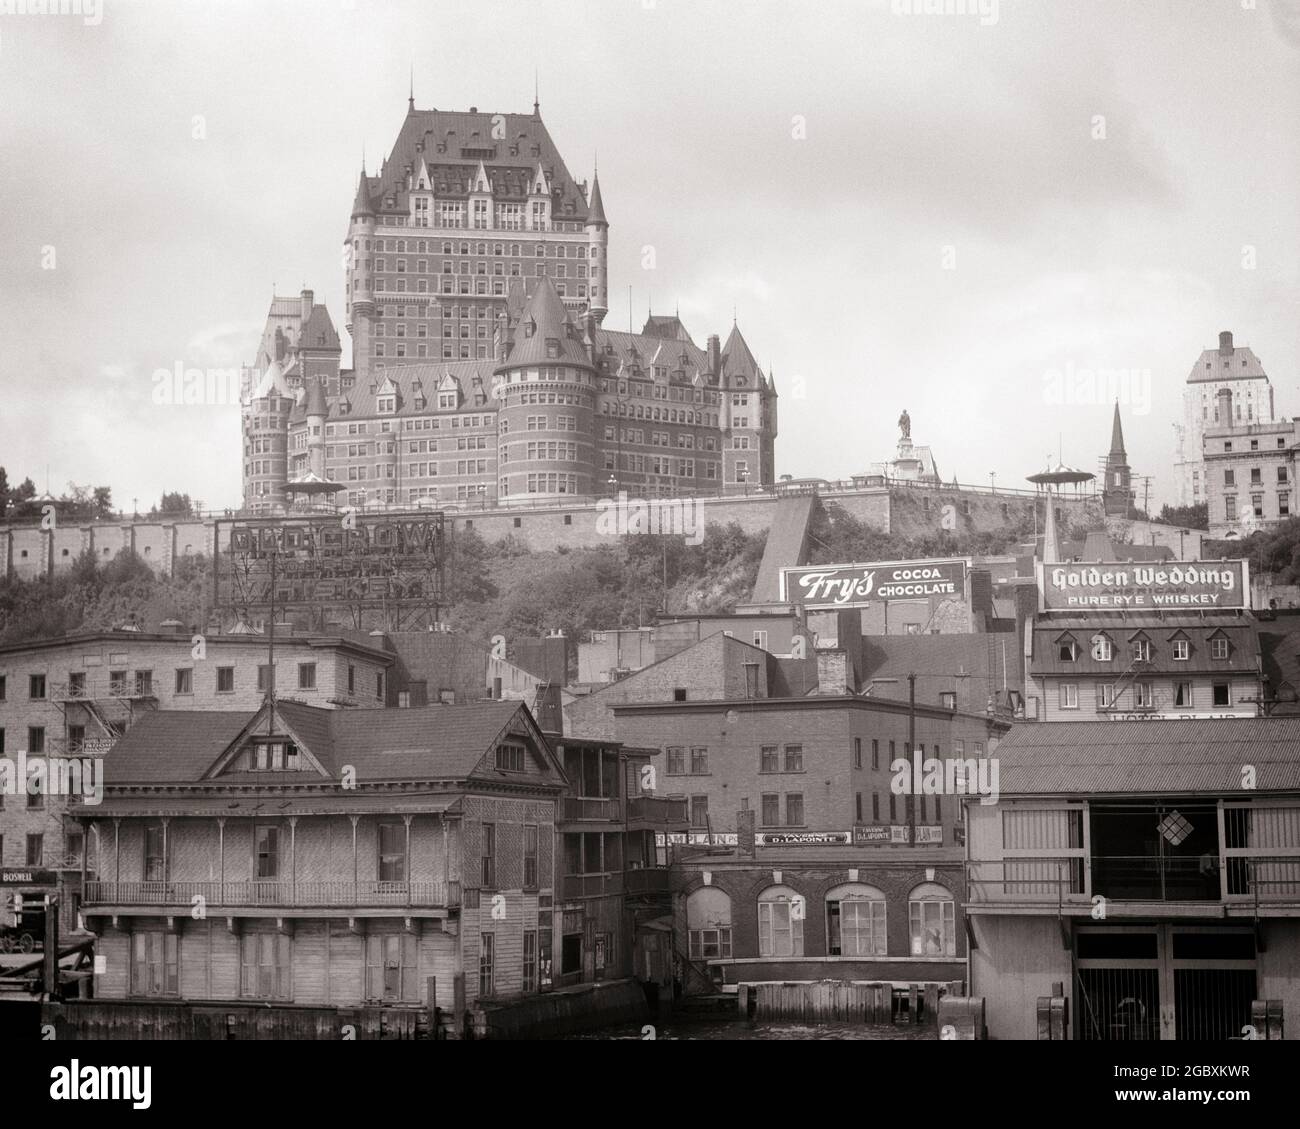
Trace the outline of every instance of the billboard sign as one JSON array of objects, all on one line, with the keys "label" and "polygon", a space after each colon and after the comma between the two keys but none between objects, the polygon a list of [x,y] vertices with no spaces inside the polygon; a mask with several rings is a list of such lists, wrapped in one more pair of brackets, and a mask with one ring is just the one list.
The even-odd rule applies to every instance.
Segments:
[{"label": "billboard sign", "polygon": [[1038,563],[1039,611],[1106,611],[1207,609],[1212,610],[1243,610],[1249,607],[1248,563],[1244,559],[1206,562],[1113,563]]},{"label": "billboard sign", "polygon": [[[855,826],[854,841],[856,845],[907,844],[910,840],[910,829],[908,825],[869,824]],[[943,844],[943,825],[917,825],[916,830],[916,843]]]},{"label": "billboard sign", "polygon": [[755,837],[755,845],[761,847],[822,846],[836,845],[841,846],[852,845],[852,835],[846,831],[823,831],[821,832],[756,832]]},{"label": "billboard sign", "polygon": [[881,602],[938,598],[964,598],[969,558],[794,567],[781,569],[780,597],[783,602],[798,603],[811,610],[864,607]]},{"label": "billboard sign", "polygon": [[442,513],[364,515],[349,510],[328,516],[236,519],[217,521],[218,559],[214,570],[215,602],[220,607],[244,609],[309,610],[325,605],[389,609],[436,604],[441,600],[444,525]]}]

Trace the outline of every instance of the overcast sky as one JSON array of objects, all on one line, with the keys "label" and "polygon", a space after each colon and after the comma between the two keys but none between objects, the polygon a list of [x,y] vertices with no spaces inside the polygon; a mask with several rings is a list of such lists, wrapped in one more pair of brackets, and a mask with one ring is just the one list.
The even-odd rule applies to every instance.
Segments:
[{"label": "overcast sky", "polygon": [[531,0],[103,2],[103,17],[0,15],[0,465],[60,494],[70,482],[111,485],[118,505],[148,507],[167,488],[221,507],[240,503],[238,408],[153,405],[151,376],[157,368],[227,366],[251,360],[271,295],[312,287],[343,330],[341,250],[363,145],[373,171],[398,134],[413,64],[417,107],[529,112],[538,69],[543,117],[573,175],[588,178],[597,152],[611,239],[609,327],[625,327],[629,284],[634,322],[676,306],[697,342],[729,331],[733,311],[760,364],[774,367],[781,397],[777,473],[844,477],[892,454],[900,410],[910,409],[914,441],[931,445],[944,479],[1018,486],[1062,444],[1065,462],[1092,470],[1109,445],[1110,402],[1059,403],[1050,374],[1092,369],[1133,370],[1123,421],[1134,472],[1154,475],[1152,505],[1172,493],[1173,430],[1184,381],[1199,352],[1229,328],[1264,361],[1283,413],[1300,416],[1300,0],[1001,0],[989,16],[908,14],[909,7],[981,7],[947,0]]}]

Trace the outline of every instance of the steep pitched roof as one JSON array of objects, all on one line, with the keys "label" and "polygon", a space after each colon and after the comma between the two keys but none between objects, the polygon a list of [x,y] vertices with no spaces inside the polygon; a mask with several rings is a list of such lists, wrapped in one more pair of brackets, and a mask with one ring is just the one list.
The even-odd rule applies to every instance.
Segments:
[{"label": "steep pitched roof", "polygon": [[358,185],[351,214],[355,217],[375,215],[371,200],[369,179],[363,170],[359,177]]},{"label": "steep pitched roof", "polygon": [[413,181],[423,160],[434,192],[441,198],[467,197],[478,165],[482,163],[497,201],[524,202],[540,167],[549,183],[554,219],[584,223],[589,215],[588,203],[565,164],[539,115],[442,111],[409,109],[372,193],[381,212],[408,212],[407,169]]},{"label": "steep pitched roof", "polygon": [[1242,379],[1267,379],[1262,363],[1249,347],[1235,347],[1230,355],[1221,354],[1218,348],[1203,349],[1187,378],[1187,383],[1212,382]]},{"label": "steep pitched roof", "polygon": [[1125,451],[1118,400],[1114,408],[1111,445],[1110,452],[1111,459],[1123,463],[1127,457]]},{"label": "steep pitched roof", "polygon": [[[428,779],[463,779],[476,771],[487,752],[505,731],[536,733],[536,726],[522,702],[495,701],[405,709],[330,710],[282,699],[275,704],[278,717],[331,779],[338,780],[345,765],[353,766],[359,783]],[[105,760],[105,778],[108,785],[200,782],[255,720],[260,730],[262,711],[154,711],[149,713],[128,730]],[[212,779],[273,783],[266,773],[235,772]],[[290,780],[303,781],[302,774],[285,774]]]},{"label": "steep pitched roof", "polygon": [[763,374],[749,347],[737,325],[733,325],[732,330],[722,350],[723,367],[728,376],[743,375],[757,381],[762,379]]},{"label": "steep pitched roof", "polygon": [[594,175],[588,206],[587,224],[608,226],[603,206],[603,202],[599,184],[598,175]]},{"label": "steep pitched roof", "polygon": [[560,361],[585,367],[592,367],[586,351],[550,278],[545,276],[538,283],[522,312],[519,324],[515,328],[514,342],[503,368]]},{"label": "steep pitched roof", "polygon": [[321,378],[317,378],[308,382],[304,407],[305,415],[310,416],[318,416],[325,417],[328,413],[328,407]]},{"label": "steep pitched roof", "polygon": [[299,339],[299,347],[303,349],[316,350],[322,349],[336,351],[341,349],[339,336],[325,305],[317,303],[313,305],[307,321],[301,328]]}]

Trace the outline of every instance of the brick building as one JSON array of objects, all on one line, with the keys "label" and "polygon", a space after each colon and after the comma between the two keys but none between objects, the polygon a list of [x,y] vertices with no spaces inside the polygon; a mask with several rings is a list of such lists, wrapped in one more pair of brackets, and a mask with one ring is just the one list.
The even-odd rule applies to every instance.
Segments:
[{"label": "brick building", "polygon": [[[1208,508],[1210,536],[1217,539],[1233,539],[1272,528],[1288,520],[1295,512],[1296,457],[1300,447],[1300,420],[1273,420],[1247,423],[1236,418],[1231,424],[1208,426],[1203,431],[1203,496]],[[1233,391],[1225,387],[1218,392],[1218,418],[1233,419]]]},{"label": "brick building", "polygon": [[412,103],[379,177],[361,176],[349,225],[345,322],[353,343],[353,370],[339,368],[338,338],[328,317],[305,290],[295,315],[291,299],[273,299],[268,325],[244,409],[244,507],[251,512],[275,512],[288,503],[329,499],[357,507],[541,502],[613,495],[672,498],[775,483],[776,390],[735,325],[725,344],[712,335],[701,349],[676,317],[650,317],[639,334],[603,328],[608,302],[608,227],[599,184],[574,181],[539,115],[417,111]]}]

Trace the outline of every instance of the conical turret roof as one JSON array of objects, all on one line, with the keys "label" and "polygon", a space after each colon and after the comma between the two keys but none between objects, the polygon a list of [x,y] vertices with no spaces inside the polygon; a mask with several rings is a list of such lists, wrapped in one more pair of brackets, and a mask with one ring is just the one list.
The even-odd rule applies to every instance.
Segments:
[{"label": "conical turret roof", "polygon": [[590,362],[577,333],[550,278],[542,276],[525,306],[515,329],[514,343],[503,369],[525,365],[561,361],[590,368]]},{"label": "conical turret roof", "polygon": [[599,184],[598,175],[594,175],[588,208],[588,217],[586,222],[590,226],[602,225],[608,227],[603,207],[603,202]]}]

